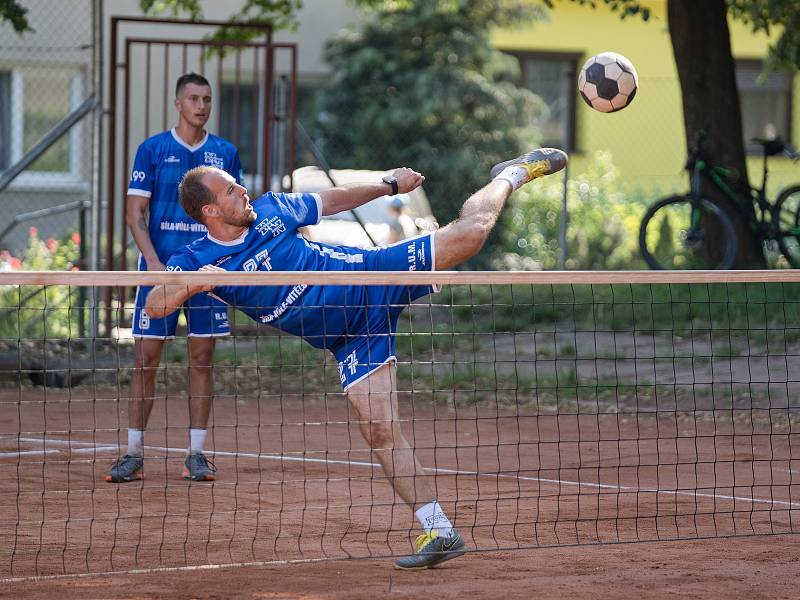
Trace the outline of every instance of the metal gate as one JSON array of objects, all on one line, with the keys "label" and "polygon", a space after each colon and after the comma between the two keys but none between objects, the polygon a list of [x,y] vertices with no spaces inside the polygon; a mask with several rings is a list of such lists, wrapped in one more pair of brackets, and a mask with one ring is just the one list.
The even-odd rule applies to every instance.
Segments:
[{"label": "metal gate", "polygon": [[[109,130],[107,200],[105,227],[105,270],[127,270],[138,250],[129,237],[126,225],[124,204],[132,161],[137,147],[143,140],[174,125],[177,121],[173,106],[175,80],[182,74],[193,71],[203,74],[211,82],[213,95],[212,114],[206,129],[231,141],[239,148],[247,186],[253,197],[266,191],[290,187],[295,160],[295,134],[297,49],[295,44],[273,43],[271,29],[263,26],[263,40],[255,42],[222,42],[210,39],[207,35],[219,26],[245,27],[224,22],[122,17],[112,17],[111,22],[111,54],[109,64]],[[106,306],[121,308],[126,294],[121,291],[113,297],[106,297]],[[112,311],[107,311],[105,322],[107,333],[111,331]],[[206,37],[198,38],[198,32],[205,33]]]}]

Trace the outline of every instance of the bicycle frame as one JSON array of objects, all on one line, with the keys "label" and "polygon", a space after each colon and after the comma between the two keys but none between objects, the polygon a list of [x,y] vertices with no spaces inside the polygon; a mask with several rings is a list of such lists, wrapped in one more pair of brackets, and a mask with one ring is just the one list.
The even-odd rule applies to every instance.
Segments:
[{"label": "bicycle frame", "polygon": [[[768,157],[781,154],[800,161],[800,153],[793,150],[780,140],[752,140],[763,146],[763,167],[760,187],[736,184],[736,171],[709,163],[701,153],[704,134],[700,133],[695,146],[691,147],[685,169],[690,173],[690,188],[688,193],[671,195],[657,200],[646,211],[640,227],[639,244],[646,262],[654,269],[692,266],[688,268],[731,268],[736,259],[739,235],[736,229],[734,217],[738,215],[741,225],[771,253],[780,251],[793,267],[800,268],[800,185],[787,186],[771,200],[767,197]],[[669,226],[663,228],[671,213],[678,224],[675,235]],[[663,248],[660,241],[667,240]]]},{"label": "bicycle frame", "polygon": [[[712,165],[699,158],[694,161],[691,177],[691,196],[697,199],[702,198],[702,180],[704,176],[708,177],[715,186],[729,199],[731,204],[752,230],[765,240],[769,236],[768,231],[770,226],[765,219],[765,214],[771,211],[772,205],[767,201],[765,193],[767,178],[767,169],[765,156],[762,179],[762,186],[758,188],[748,185],[748,195],[741,191],[734,190],[728,182],[728,178],[734,176],[736,171],[728,168]],[[744,203],[740,201],[746,198],[750,202]],[[760,215],[756,213],[755,207],[757,207]]]}]

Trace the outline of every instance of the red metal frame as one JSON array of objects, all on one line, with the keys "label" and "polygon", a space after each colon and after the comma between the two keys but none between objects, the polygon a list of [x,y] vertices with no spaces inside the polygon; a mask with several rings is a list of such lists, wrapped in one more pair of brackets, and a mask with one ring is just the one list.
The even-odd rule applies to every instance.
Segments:
[{"label": "red metal frame", "polygon": [[[275,52],[287,49],[291,54],[290,99],[288,147],[288,172],[292,172],[294,168],[296,142],[295,138],[297,57],[297,45],[288,43],[273,44],[271,27],[262,27],[265,41],[253,42],[223,42],[208,40],[180,40],[151,37],[124,37],[124,62],[118,62],[120,25],[135,23],[204,26],[221,26],[246,28],[251,26],[220,21],[191,21],[187,20],[138,17],[111,17],[111,58],[109,62],[109,99],[106,113],[109,117],[108,171],[107,194],[105,270],[127,270],[126,249],[128,242],[128,233],[123,216],[120,239],[123,249],[116,265],[114,249],[119,173],[124,178],[129,166],[131,73],[131,50],[134,45],[144,44],[146,48],[146,66],[151,65],[151,47],[155,44],[164,45],[167,57],[171,46],[182,46],[184,73],[188,62],[187,54],[189,46],[237,48],[235,73],[236,95],[239,95],[241,49],[254,49],[254,74],[260,69],[259,50],[264,49],[264,62],[263,79],[265,86],[262,165],[262,189],[270,189],[272,159],[271,128],[279,117],[274,114]],[[122,110],[122,169],[117,163],[117,103],[118,71],[124,69],[124,95]],[[150,118],[149,102],[151,83],[148,77],[144,87],[145,98],[145,124],[149,128]],[[107,310],[105,320],[106,332],[111,330],[111,311]],[[253,127],[253,148],[258,149],[258,128]],[[169,90],[168,69],[164,70],[164,89]],[[253,103],[258,104],[258,85],[253,88]],[[111,289],[107,288],[106,307],[111,307]],[[205,67],[205,52],[200,53],[201,72]],[[240,116],[238,106],[234,117],[238,124]],[[163,128],[167,129],[165,109]],[[259,172],[253,164],[253,173]],[[221,82],[221,72],[216,79]],[[234,127],[238,137],[239,127]],[[220,70],[223,61],[218,62]]]}]

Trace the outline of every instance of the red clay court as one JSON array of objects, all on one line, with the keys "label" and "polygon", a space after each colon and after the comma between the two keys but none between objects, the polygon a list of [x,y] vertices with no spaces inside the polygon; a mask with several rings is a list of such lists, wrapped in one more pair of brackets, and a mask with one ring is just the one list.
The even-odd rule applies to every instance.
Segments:
[{"label": "red clay court", "polygon": [[[212,457],[220,472],[212,485],[181,480],[184,428],[165,428],[164,415],[177,424],[187,419],[185,398],[171,398],[153,415],[144,482],[115,486],[103,482],[104,469],[119,454],[116,413],[97,410],[102,403],[72,401],[66,394],[47,391],[46,402],[24,403],[18,415],[4,414],[2,444],[2,532],[11,543],[2,545],[3,578],[122,571],[109,581],[170,582],[176,594],[210,594],[209,590],[192,582],[220,579],[225,589],[246,591],[263,571],[288,576],[283,591],[344,598],[326,586],[299,589],[306,572],[314,578],[351,580],[353,598],[375,593],[354,583],[366,569],[379,581],[390,579],[411,590],[418,580],[411,574],[391,574],[392,560],[318,563],[214,570],[157,572],[169,567],[396,556],[408,551],[415,528],[410,510],[396,500],[379,467],[373,464],[356,426],[348,424],[345,398],[328,397],[325,402],[284,396],[282,403],[233,401],[216,403]],[[487,569],[536,582],[552,568],[551,559],[564,566],[561,578],[576,566],[564,557],[590,561],[607,586],[634,576],[629,568],[609,580],[602,563],[607,556],[613,571],[633,560],[667,561],[708,553],[758,555],[766,564],[753,571],[770,572],[792,558],[793,537],[765,535],[791,533],[798,527],[797,436],[745,418],[716,423],[646,414],[548,415],[472,408],[414,409],[414,421],[405,422],[426,466],[435,465],[436,485],[445,508],[472,549],[504,552],[470,554],[443,567],[450,584],[482,577]],[[110,579],[96,578],[10,585],[17,590],[57,590],[60,598]],[[765,534],[749,540],[730,539],[662,544],[629,544],[607,548],[519,549],[607,542],[632,542],[746,535]],[[81,431],[94,422],[95,436],[64,431]],[[46,431],[46,436],[16,435],[16,431]],[[770,585],[779,597],[781,582],[770,577]],[[156,569],[155,573],[134,575],[123,572]],[[482,585],[468,588],[481,597]]]}]

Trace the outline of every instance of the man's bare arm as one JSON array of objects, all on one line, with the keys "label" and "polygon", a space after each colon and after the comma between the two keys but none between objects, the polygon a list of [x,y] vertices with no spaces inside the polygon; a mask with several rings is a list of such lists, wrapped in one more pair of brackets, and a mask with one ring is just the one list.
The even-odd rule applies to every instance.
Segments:
[{"label": "man's bare arm", "polygon": [[[167,316],[179,309],[190,297],[196,294],[212,290],[215,286],[212,284],[204,284],[191,286],[183,285],[169,284],[154,286],[147,296],[144,309],[151,318],[162,318]],[[210,265],[199,268],[199,271],[210,272],[224,272],[224,269]]]},{"label": "man's bare arm", "polygon": [[133,194],[129,194],[126,199],[126,222],[136,243],[146,262],[149,271],[153,271],[164,270],[164,266],[161,262],[153,245],[150,236],[146,218],[146,214],[149,206],[150,198]]},{"label": "man's bare arm", "polygon": [[[323,207],[322,215],[327,216],[358,207],[374,199],[392,193],[389,184],[380,183],[354,184],[346,184],[322,191],[320,195],[322,199]],[[397,178],[398,188],[398,193],[407,193],[420,186],[426,178],[419,173],[409,168],[404,167],[394,170],[393,175]]]}]

